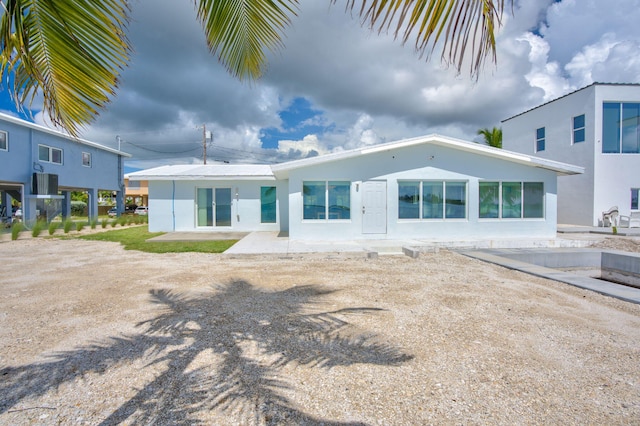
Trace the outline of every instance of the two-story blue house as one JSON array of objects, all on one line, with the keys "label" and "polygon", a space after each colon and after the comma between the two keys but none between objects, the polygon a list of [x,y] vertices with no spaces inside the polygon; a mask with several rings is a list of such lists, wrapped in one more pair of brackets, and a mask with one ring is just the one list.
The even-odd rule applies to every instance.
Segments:
[{"label": "two-story blue house", "polygon": [[66,217],[70,215],[71,191],[85,191],[89,194],[88,214],[91,219],[98,216],[98,191],[112,191],[116,193],[117,203],[121,211],[124,205],[124,184],[123,161],[129,154],[89,141],[72,137],[60,132],[4,114],[0,114],[0,217],[10,217],[12,201],[19,202],[22,210],[23,220],[29,223],[41,218],[49,220],[58,214]]}]

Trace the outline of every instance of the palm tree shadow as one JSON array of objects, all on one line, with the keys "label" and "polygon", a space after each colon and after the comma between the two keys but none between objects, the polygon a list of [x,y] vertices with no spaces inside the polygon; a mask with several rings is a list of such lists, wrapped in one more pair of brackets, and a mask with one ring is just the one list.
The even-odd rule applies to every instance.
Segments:
[{"label": "palm tree shadow", "polygon": [[[105,419],[101,424],[107,425],[125,422],[132,424],[199,424],[198,416],[204,412],[216,409],[243,419],[248,422],[272,424],[293,423],[336,425],[353,424],[327,421],[306,413],[284,395],[291,385],[279,378],[280,369],[291,363],[314,368],[368,364],[387,366],[398,365],[414,358],[371,334],[355,333],[346,318],[352,315],[372,314],[381,309],[363,307],[324,311],[320,299],[334,292],[314,285],[300,286],[277,292],[266,291],[241,280],[235,280],[203,296],[192,297],[166,290],[151,290],[152,301],[162,307],[162,312],[153,319],[137,324],[143,331],[139,335],[118,337],[71,351],[53,354],[52,361],[0,370],[0,413],[7,411],[27,398],[42,395],[64,383],[91,373],[101,373],[121,363],[153,358],[153,363],[162,367],[159,374]],[[219,361],[217,365],[200,365],[194,362],[203,353],[214,354]]]}]

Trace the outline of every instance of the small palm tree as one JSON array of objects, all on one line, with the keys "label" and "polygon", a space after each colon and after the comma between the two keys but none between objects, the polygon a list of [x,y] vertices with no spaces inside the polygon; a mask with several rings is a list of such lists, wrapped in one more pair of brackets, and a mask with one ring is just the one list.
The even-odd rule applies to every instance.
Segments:
[{"label": "small palm tree", "polygon": [[492,129],[485,128],[477,130],[477,134],[483,136],[485,144],[496,148],[502,148],[502,129],[497,127],[493,127]]},{"label": "small palm tree", "polygon": [[[76,136],[80,127],[92,122],[115,94],[122,70],[128,65],[131,49],[126,35],[132,1],[126,0],[74,1],[46,0],[2,0],[3,15],[0,20],[0,79],[5,82],[17,106],[22,108],[42,96],[45,110],[52,122]],[[395,26],[394,34],[404,43],[415,38],[416,51],[429,57],[438,42],[442,41],[442,59],[460,71],[468,49],[471,49],[470,71],[476,75],[488,55],[495,61],[495,30],[501,23],[505,0],[397,0],[391,1],[347,0],[347,11],[356,11],[370,28],[382,33]],[[266,67],[266,51],[282,48],[282,35],[296,12],[299,0],[193,0],[199,20],[204,29],[208,46],[230,73],[240,79],[257,79]]]}]

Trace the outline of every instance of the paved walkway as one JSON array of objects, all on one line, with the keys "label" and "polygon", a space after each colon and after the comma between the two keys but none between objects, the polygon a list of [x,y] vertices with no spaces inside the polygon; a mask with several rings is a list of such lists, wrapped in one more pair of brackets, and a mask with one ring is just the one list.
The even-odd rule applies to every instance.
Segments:
[{"label": "paved walkway", "polygon": [[585,247],[603,238],[603,235],[592,234],[584,231],[580,232],[560,233],[556,239],[520,239],[486,240],[443,241],[409,239],[398,240],[376,239],[337,241],[314,241],[292,240],[286,234],[275,232],[230,233],[210,232],[173,232],[151,239],[155,241],[195,241],[229,239],[239,239],[237,243],[226,251],[225,254],[277,254],[312,253],[361,253],[367,255],[374,253],[378,255],[394,254],[415,256],[416,253],[433,251],[440,248],[455,249],[510,248],[555,247]]}]

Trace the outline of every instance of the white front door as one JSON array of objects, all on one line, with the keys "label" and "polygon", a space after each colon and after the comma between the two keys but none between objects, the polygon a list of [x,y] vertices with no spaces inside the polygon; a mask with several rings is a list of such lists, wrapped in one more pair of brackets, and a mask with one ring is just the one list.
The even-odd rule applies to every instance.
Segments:
[{"label": "white front door", "polygon": [[387,230],[387,198],[386,181],[367,181],[362,183],[362,230],[363,234],[385,234]]}]

